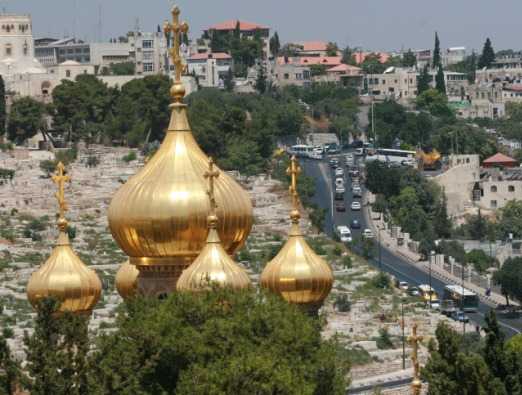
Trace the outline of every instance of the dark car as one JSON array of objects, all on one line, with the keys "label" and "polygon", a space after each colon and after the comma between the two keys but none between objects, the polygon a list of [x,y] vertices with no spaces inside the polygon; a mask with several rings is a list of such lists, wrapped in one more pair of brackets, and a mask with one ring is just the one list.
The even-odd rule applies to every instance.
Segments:
[{"label": "dark car", "polygon": [[339,163],[338,159],[334,159],[336,158],[329,160],[330,167],[334,169],[338,167]]},{"label": "dark car", "polygon": [[364,144],[363,141],[359,140],[354,140],[353,142],[349,144],[350,148],[363,148]]},{"label": "dark car", "polygon": [[456,311],[451,314],[451,318],[455,320],[455,321],[467,323],[469,322],[469,318],[461,311]]},{"label": "dark car", "polygon": [[336,211],[346,211],[346,207],[344,201],[338,201],[335,203]]},{"label": "dark car", "polygon": [[344,199],[344,193],[342,192],[335,192],[335,200],[338,201],[343,201]]},{"label": "dark car", "polygon": [[360,229],[361,227],[361,225],[359,221],[355,219],[351,221],[350,227],[353,229]]}]

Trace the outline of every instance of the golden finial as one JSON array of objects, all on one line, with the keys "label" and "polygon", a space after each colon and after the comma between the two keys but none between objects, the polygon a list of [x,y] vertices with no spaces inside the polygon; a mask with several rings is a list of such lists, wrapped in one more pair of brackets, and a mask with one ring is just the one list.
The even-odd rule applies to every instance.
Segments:
[{"label": "golden finial", "polygon": [[65,167],[62,162],[59,162],[56,168],[56,174],[52,176],[52,181],[57,185],[58,189],[57,193],[55,195],[57,199],[59,207],[59,222],[65,221],[65,213],[68,209],[67,203],[65,199],[65,183],[70,181],[70,177],[67,175],[65,175]]},{"label": "golden finial", "polygon": [[204,173],[204,177],[208,180],[209,187],[207,193],[209,197],[210,203],[210,209],[209,222],[211,226],[215,226],[217,223],[217,219],[215,211],[216,211],[217,205],[215,197],[215,181],[219,176],[219,171],[214,169],[214,162],[211,156],[208,163],[208,170]]},{"label": "golden finial", "polygon": [[297,180],[298,176],[301,172],[301,169],[295,156],[292,156],[290,166],[287,170],[287,174],[291,177],[291,181],[289,189],[290,195],[291,195],[293,208],[290,217],[294,223],[298,222],[300,218],[299,207],[299,198],[297,190]]},{"label": "golden finial", "polygon": [[420,395],[422,386],[422,382],[420,378],[420,364],[418,358],[418,352],[419,344],[423,339],[423,337],[417,335],[417,325],[415,322],[412,329],[412,335],[408,338],[408,342],[411,344],[412,348],[411,358],[412,360],[414,371],[414,375],[413,380],[411,385],[412,389],[412,395]]},{"label": "golden finial", "polygon": [[171,12],[173,22],[171,23],[165,21],[163,26],[164,34],[168,37],[172,32],[174,40],[172,48],[169,50],[170,56],[175,67],[175,80],[171,90],[171,95],[176,103],[181,103],[182,100],[185,94],[185,90],[181,81],[181,77],[187,67],[183,62],[180,52],[181,38],[181,34],[187,34],[189,30],[189,25],[185,22],[180,23],[179,17],[180,15],[180,10],[178,6],[174,6]]}]

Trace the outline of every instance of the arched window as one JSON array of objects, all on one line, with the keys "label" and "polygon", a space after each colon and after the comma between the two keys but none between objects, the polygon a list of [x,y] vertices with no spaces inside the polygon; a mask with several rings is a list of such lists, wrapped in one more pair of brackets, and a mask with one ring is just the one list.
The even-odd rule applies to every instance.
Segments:
[{"label": "arched window", "polygon": [[27,56],[28,54],[28,45],[26,41],[23,46],[23,52],[24,56]]},{"label": "arched window", "polygon": [[508,187],[508,191],[511,192],[515,192],[515,186],[513,185],[509,185]]},{"label": "arched window", "polygon": [[11,56],[12,54],[12,45],[10,44],[6,44],[5,51],[6,56]]},{"label": "arched window", "polygon": [[497,191],[497,187],[496,185],[492,185],[490,189],[490,190],[492,193],[496,193]]}]

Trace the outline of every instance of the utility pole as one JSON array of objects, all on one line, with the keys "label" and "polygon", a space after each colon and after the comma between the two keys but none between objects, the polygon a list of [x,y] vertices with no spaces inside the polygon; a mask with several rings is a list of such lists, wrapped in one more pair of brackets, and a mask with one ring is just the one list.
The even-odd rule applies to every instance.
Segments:
[{"label": "utility pole", "polygon": [[402,298],[401,301],[401,316],[402,340],[402,369],[404,370],[406,369],[405,362],[406,355],[405,352],[405,329],[404,310],[404,298]]},{"label": "utility pole", "polygon": [[379,263],[379,268],[381,272],[382,270],[382,255],[381,238],[381,228],[379,227],[377,227],[378,231],[378,251],[379,257],[378,255]]},{"label": "utility pole", "polygon": [[464,307],[464,263],[461,263],[461,285],[462,289],[461,304],[462,319],[463,327],[463,334],[465,334],[465,326]]},{"label": "utility pole", "polygon": [[430,305],[429,307],[431,310],[432,304],[432,296],[433,292],[432,287],[432,261],[435,255],[435,251],[432,250],[430,253],[429,262],[429,279],[430,293],[430,297],[429,301]]}]

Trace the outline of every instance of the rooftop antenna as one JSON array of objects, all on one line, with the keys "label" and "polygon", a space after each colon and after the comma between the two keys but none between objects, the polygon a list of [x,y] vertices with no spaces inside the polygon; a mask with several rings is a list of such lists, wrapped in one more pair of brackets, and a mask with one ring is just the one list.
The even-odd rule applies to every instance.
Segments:
[{"label": "rooftop antenna", "polygon": [[97,38],[98,42],[101,42],[102,40],[103,28],[102,9],[102,5],[101,0],[98,5],[98,13]]}]

